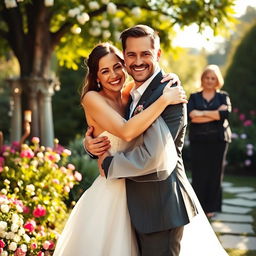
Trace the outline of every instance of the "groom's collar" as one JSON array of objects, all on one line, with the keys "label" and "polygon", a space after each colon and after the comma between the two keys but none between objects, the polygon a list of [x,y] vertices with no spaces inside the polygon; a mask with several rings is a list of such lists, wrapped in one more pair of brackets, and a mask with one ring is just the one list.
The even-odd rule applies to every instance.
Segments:
[{"label": "groom's collar", "polygon": [[161,70],[159,66],[157,66],[152,76],[149,78],[141,85],[136,89],[134,88],[130,93],[133,99],[134,99],[134,94],[140,94],[140,96],[143,95],[143,94],[152,81],[160,71]]}]

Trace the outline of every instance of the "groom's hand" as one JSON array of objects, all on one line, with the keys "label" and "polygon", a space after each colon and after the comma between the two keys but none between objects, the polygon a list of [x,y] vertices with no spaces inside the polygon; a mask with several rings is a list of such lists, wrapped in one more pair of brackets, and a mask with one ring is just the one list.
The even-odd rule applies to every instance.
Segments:
[{"label": "groom's hand", "polygon": [[109,153],[107,150],[104,154],[98,157],[98,165],[99,171],[101,176],[105,177],[106,176],[104,171],[102,167],[102,164],[105,158],[111,155]]},{"label": "groom's hand", "polygon": [[85,134],[85,137],[83,141],[84,146],[89,153],[95,156],[100,156],[104,154],[111,146],[107,136],[100,137],[94,138],[92,136],[93,131],[93,127],[88,127],[88,128]]}]

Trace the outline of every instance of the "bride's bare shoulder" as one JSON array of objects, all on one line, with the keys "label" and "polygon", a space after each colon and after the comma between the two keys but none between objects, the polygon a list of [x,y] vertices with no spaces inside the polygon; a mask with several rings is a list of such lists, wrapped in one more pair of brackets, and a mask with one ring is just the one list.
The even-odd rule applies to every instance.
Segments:
[{"label": "bride's bare shoulder", "polygon": [[87,105],[93,103],[93,102],[96,103],[96,99],[98,103],[99,100],[105,101],[103,96],[101,96],[99,92],[94,91],[90,91],[88,92],[84,95],[84,96],[82,100],[82,104],[85,105]]}]

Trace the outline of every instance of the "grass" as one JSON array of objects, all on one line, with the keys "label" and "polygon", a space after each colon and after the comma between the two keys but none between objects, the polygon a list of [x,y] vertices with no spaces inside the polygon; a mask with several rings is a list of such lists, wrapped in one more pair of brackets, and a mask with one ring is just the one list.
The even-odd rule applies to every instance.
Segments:
[{"label": "grass", "polygon": [[[233,183],[233,186],[238,187],[253,187],[255,190],[256,192],[256,177],[250,176],[245,176],[225,175],[224,178],[224,182],[229,182]],[[233,250],[229,249],[227,251],[229,255],[230,256],[256,256],[256,251],[238,250]],[[256,208],[254,208],[250,213],[254,220],[254,222],[252,223],[255,235],[256,233]],[[223,194],[224,198],[233,198],[234,196],[233,194],[229,193],[225,193]]]}]

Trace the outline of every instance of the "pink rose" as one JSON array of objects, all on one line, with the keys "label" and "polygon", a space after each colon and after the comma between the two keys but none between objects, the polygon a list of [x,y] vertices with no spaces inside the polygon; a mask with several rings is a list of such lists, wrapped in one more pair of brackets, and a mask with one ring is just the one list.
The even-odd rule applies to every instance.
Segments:
[{"label": "pink rose", "polygon": [[38,218],[46,215],[46,210],[44,206],[39,205],[35,208],[37,209],[34,209],[33,214],[34,217]]},{"label": "pink rose", "polygon": [[39,252],[37,255],[38,256],[44,256],[45,255],[44,252],[40,251]]},{"label": "pink rose", "polygon": [[40,142],[40,139],[38,137],[34,137],[31,139],[32,143],[37,144],[41,143]]},{"label": "pink rose", "polygon": [[0,240],[0,248],[4,248],[6,245],[4,241],[2,240]]},{"label": "pink rose", "polygon": [[68,163],[67,168],[73,171],[74,169],[75,171],[75,166],[73,164],[69,164]]},{"label": "pink rose", "polygon": [[240,114],[239,117],[240,120],[243,121],[245,120],[245,115],[244,114]]},{"label": "pink rose", "polygon": [[23,213],[27,214],[30,213],[30,208],[28,206],[24,206],[23,204]]},{"label": "pink rose", "polygon": [[27,150],[22,150],[20,154],[20,157],[25,158],[29,158],[29,159],[34,157],[34,152],[30,149],[25,149]]},{"label": "pink rose", "polygon": [[48,249],[51,250],[53,250],[55,246],[55,243],[51,240],[49,240],[50,244]]},{"label": "pink rose", "polygon": [[50,242],[49,241],[45,241],[43,244],[43,248],[46,250],[48,250],[50,245]]},{"label": "pink rose", "polygon": [[24,228],[30,232],[30,233],[34,231],[36,227],[36,222],[32,220],[31,221],[27,221],[24,226]]},{"label": "pink rose", "polygon": [[81,181],[82,180],[82,176],[81,173],[80,173],[77,171],[75,171],[74,176],[77,181]]},{"label": "pink rose", "polygon": [[30,246],[31,249],[34,250],[37,248],[37,244],[36,243],[32,243]]},{"label": "pink rose", "polygon": [[245,127],[253,125],[253,122],[250,120],[245,120],[243,124]]},{"label": "pink rose", "polygon": [[18,248],[15,252],[14,256],[25,256],[26,255],[26,251],[25,253],[21,248]]}]

